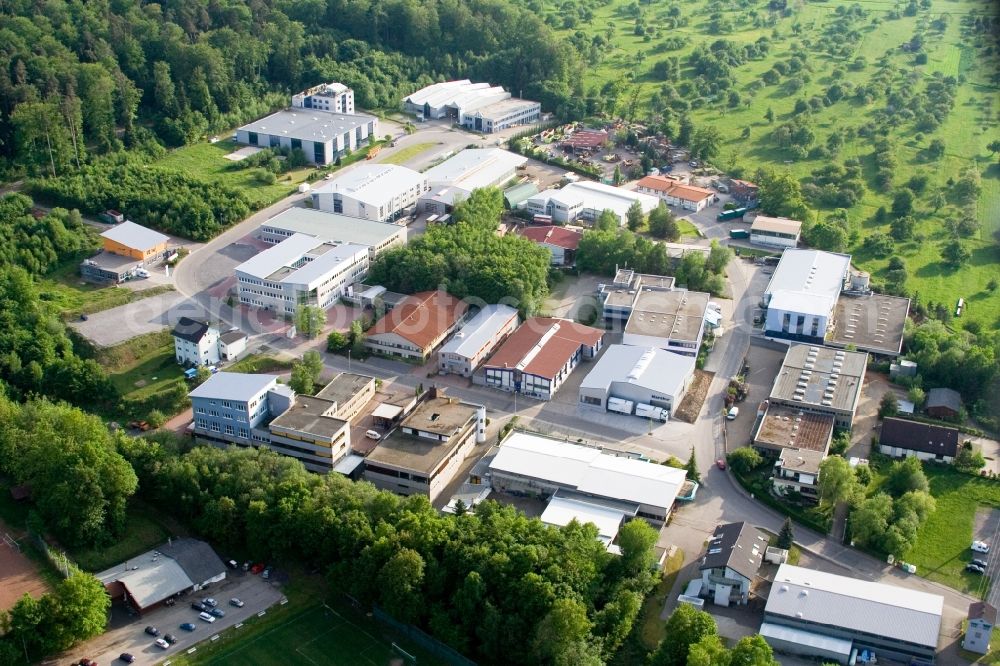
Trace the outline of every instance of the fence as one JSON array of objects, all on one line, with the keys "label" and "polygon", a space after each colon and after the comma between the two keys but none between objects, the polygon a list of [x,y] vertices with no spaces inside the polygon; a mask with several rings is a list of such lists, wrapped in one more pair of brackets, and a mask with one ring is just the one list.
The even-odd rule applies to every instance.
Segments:
[{"label": "fence", "polygon": [[66,554],[49,546],[47,542],[39,535],[29,530],[28,536],[33,546],[48,559],[50,563],[64,578],[68,578],[72,573],[78,569],[75,563],[71,561]]},{"label": "fence", "polygon": [[476,662],[465,657],[455,650],[439,641],[413,625],[401,623],[376,605],[372,609],[375,618],[416,643],[429,652],[441,658],[453,666],[477,666]]}]

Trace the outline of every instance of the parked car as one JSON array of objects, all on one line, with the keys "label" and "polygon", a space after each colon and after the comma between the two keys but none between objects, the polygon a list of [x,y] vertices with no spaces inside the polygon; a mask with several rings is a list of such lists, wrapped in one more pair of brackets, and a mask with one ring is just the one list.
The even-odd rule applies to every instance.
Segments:
[{"label": "parked car", "polygon": [[221,618],[225,616],[225,612],[220,608],[213,608],[208,612],[212,615],[218,618]]},{"label": "parked car", "polygon": [[146,634],[154,637],[159,635],[159,630],[153,626],[147,626],[144,630]]},{"label": "parked car", "polygon": [[167,641],[161,638],[157,638],[155,642],[155,646],[156,645],[162,649],[167,649],[171,646],[170,645]]},{"label": "parked car", "polygon": [[239,608],[242,608],[245,604],[241,599],[237,598],[232,598],[229,602],[231,606]]},{"label": "parked car", "polygon": [[216,619],[214,616],[206,612],[202,612],[198,615],[200,619],[208,623],[214,623]]},{"label": "parked car", "polygon": [[191,632],[196,630],[196,625],[190,622],[186,622],[179,625],[180,629]]},{"label": "parked car", "polygon": [[739,407],[734,406],[729,409],[726,415],[726,420],[734,420],[738,417],[739,413]]},{"label": "parked car", "polygon": [[965,568],[965,571],[980,574],[984,574],[986,570],[982,567],[972,563],[968,563]]},{"label": "parked car", "polygon": [[214,608],[218,605],[217,601],[213,598],[202,598],[202,604],[210,608]]},{"label": "parked car", "polygon": [[163,636],[163,640],[172,645],[173,644],[177,642],[177,637],[172,634],[168,633]]},{"label": "parked car", "polygon": [[975,552],[987,554],[990,550],[990,546],[988,543],[981,541],[974,541],[971,546],[971,549]]},{"label": "parked car", "polygon": [[238,567],[238,563],[234,560],[231,559],[227,561],[227,566],[235,571]]},{"label": "parked car", "polygon": [[255,575],[261,573],[265,568],[262,563],[258,563],[251,566],[250,572]]},{"label": "parked car", "polygon": [[80,320],[83,321],[88,321],[89,317],[85,314],[81,314],[80,316]]},{"label": "parked car", "polygon": [[191,608],[195,610],[200,612],[204,612],[209,609],[201,602],[196,601],[191,603]]},{"label": "parked car", "polygon": [[370,429],[366,431],[365,436],[370,439],[375,440],[379,440],[381,437],[380,433],[374,430]]},{"label": "parked car", "polygon": [[718,469],[722,470],[726,470],[727,466],[725,459],[720,458],[716,462]]},{"label": "parked car", "polygon": [[262,571],[261,576],[265,580],[269,579],[271,573],[271,569],[272,568],[268,567]]},{"label": "parked car", "polygon": [[132,663],[135,661],[135,657],[130,653],[123,653],[119,656],[119,660],[120,660],[126,663]]},{"label": "parked car", "polygon": [[985,570],[988,566],[987,562],[981,559],[972,559],[971,563],[981,567]]}]

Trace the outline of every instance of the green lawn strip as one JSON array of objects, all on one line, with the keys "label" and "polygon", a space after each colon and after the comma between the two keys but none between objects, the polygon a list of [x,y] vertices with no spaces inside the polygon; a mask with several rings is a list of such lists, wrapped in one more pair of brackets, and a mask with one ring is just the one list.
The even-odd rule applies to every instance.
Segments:
[{"label": "green lawn strip", "polygon": [[988,590],[981,575],[965,572],[964,567],[974,556],[969,547],[973,539],[973,530],[976,511],[980,508],[1000,508],[1000,484],[993,480],[961,473],[947,465],[924,465],[930,484],[930,490],[936,501],[936,509],[919,531],[914,545],[904,556],[904,561],[917,565],[917,574],[970,594],[983,597]]},{"label": "green lawn strip", "polygon": [[153,296],[173,291],[173,287],[169,285],[161,285],[151,286],[147,289],[135,290],[120,286],[98,285],[83,282],[79,276],[79,261],[73,260],[64,263],[48,275],[38,279],[40,298],[51,306],[51,311],[67,320],[77,319],[81,314],[89,314],[113,308]]},{"label": "green lawn strip", "polygon": [[71,549],[66,552],[82,569],[93,572],[99,572],[121,563],[130,558],[135,557],[155,548],[166,540],[169,535],[168,530],[156,520],[154,511],[136,502],[129,506],[127,517],[127,524],[122,536],[112,543],[105,546]]},{"label": "green lawn strip", "polygon": [[226,367],[226,372],[233,372],[253,374],[258,373],[277,373],[289,371],[293,365],[292,361],[281,359],[265,354],[252,354]]},{"label": "green lawn strip", "polygon": [[701,235],[697,227],[691,222],[685,219],[678,219],[677,223],[682,239],[687,238],[700,238]]},{"label": "green lawn strip", "polygon": [[403,148],[390,156],[377,160],[379,163],[401,165],[419,155],[440,144],[435,142],[422,142]]},{"label": "green lawn strip", "polygon": [[645,599],[640,615],[642,619],[639,636],[642,643],[648,650],[653,650],[665,636],[665,621],[660,618],[666,599],[674,585],[684,562],[684,553],[678,548],[675,553],[665,561],[662,573],[663,577],[654,589]]}]

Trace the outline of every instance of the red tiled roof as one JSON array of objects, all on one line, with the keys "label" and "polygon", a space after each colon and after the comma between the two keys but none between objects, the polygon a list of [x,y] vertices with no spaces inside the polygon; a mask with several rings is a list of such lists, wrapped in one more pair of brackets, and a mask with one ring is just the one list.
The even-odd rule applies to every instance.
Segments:
[{"label": "red tiled roof", "polygon": [[536,243],[543,243],[556,246],[565,249],[574,250],[578,249],[579,243],[582,236],[581,232],[564,228],[559,226],[543,226],[539,227],[528,227],[520,231],[520,235],[531,240]]},{"label": "red tiled roof", "polygon": [[390,333],[394,333],[422,349],[426,348],[440,338],[458,322],[465,313],[468,307],[466,303],[441,290],[416,293],[406,298],[375,324],[365,335],[369,336]]},{"label": "red tiled roof", "polygon": [[[594,346],[603,338],[603,330],[582,325],[566,319],[537,317],[525,321],[504,343],[486,364],[487,367],[502,368],[513,368],[527,361],[522,369],[524,372],[551,379],[583,345]],[[544,344],[532,357],[528,358],[531,353],[547,334],[558,324],[558,329],[546,340]]]},{"label": "red tiled roof", "polygon": [[713,191],[703,188],[694,186],[679,184],[675,179],[660,175],[651,175],[643,178],[638,181],[637,186],[664,193],[670,196],[674,196],[686,201],[700,201],[714,195]]},{"label": "red tiled roof", "polygon": [[563,141],[563,144],[571,146],[575,148],[595,148],[600,146],[608,140],[609,136],[607,132],[603,130],[589,130],[583,129],[574,133]]}]

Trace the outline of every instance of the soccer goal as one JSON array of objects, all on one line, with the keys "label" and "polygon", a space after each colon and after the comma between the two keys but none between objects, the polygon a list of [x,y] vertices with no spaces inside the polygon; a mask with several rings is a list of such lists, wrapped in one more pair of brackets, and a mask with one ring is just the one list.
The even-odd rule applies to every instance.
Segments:
[{"label": "soccer goal", "polygon": [[4,543],[13,550],[19,553],[21,552],[21,548],[19,544],[9,533],[5,532],[3,538]]}]

